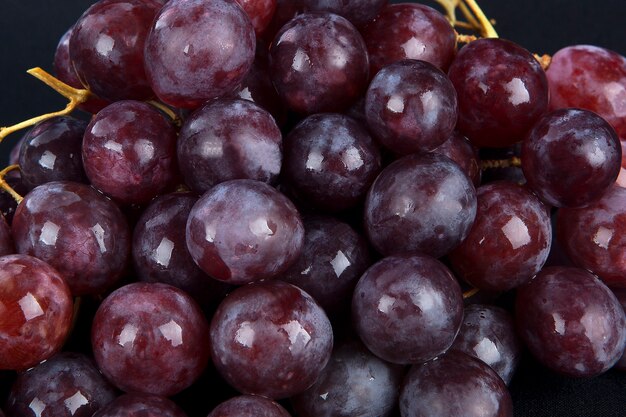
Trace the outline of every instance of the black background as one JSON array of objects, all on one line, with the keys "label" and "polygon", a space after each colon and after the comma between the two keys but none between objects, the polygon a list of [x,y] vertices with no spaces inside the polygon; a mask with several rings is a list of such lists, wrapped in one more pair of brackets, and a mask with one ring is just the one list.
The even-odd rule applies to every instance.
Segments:
[{"label": "black background", "polygon": [[[51,1],[47,0],[0,0],[0,125],[9,125],[35,115],[63,108],[66,102],[45,86],[25,73],[28,68],[40,66],[51,72],[54,51],[59,38],[92,2],[88,0]],[[552,54],[564,46],[584,43],[602,46],[626,55],[626,0],[620,0],[543,0],[478,0],[487,16],[497,21],[496,29],[501,37],[515,41],[533,52]],[[585,417],[626,417],[626,373],[611,372],[592,380],[575,380],[564,378],[544,369],[529,358],[525,358],[511,386],[516,416]],[[19,133],[9,137],[0,147],[0,156],[4,165],[8,150],[19,137]]]}]

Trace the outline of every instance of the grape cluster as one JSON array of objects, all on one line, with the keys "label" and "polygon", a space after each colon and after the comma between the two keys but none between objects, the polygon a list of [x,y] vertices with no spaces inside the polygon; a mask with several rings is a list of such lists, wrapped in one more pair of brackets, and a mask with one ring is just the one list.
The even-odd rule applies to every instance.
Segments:
[{"label": "grape cluster", "polygon": [[[512,41],[500,39],[473,0],[460,0],[465,22],[418,3],[389,4],[384,0],[98,0],[59,40],[54,62],[56,77],[33,71],[90,116],[87,122],[66,114],[39,117],[14,147],[9,167],[0,173],[0,383],[0,417],[319,417],[457,417],[513,417],[513,401],[508,389],[525,348],[545,367],[570,377],[594,377],[614,368],[626,371],[626,57],[596,46],[570,46],[543,60]],[[458,35],[468,25],[485,37]]]}]

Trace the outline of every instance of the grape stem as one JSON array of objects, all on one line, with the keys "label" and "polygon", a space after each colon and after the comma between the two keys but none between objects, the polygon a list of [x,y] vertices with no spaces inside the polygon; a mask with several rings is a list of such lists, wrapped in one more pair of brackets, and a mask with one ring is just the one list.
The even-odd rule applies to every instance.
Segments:
[{"label": "grape stem", "polygon": [[481,161],[481,170],[498,168],[521,167],[521,159],[515,156],[508,159],[494,160],[485,160]]},{"label": "grape stem", "polygon": [[182,121],[171,108],[164,104],[158,101],[152,100],[146,102],[159,110],[168,116],[177,127],[181,127],[182,125]]},{"label": "grape stem", "polygon": [[20,169],[19,165],[13,164],[15,165],[10,165],[0,171],[0,188],[4,190],[9,193],[14,200],[19,204],[24,198],[16,192],[5,180],[6,175],[11,171]]},{"label": "grape stem", "polygon": [[[483,38],[497,38],[498,35],[493,26],[492,22],[487,18],[482,10],[478,5],[475,0],[436,0],[444,9],[448,19],[453,26],[478,31]],[[467,20],[468,22],[458,21],[456,17],[456,13],[457,7]]]},{"label": "grape stem", "polygon": [[467,299],[475,295],[479,292],[479,289],[477,288],[473,288],[469,290],[464,292],[463,295],[463,299]]},{"label": "grape stem", "polygon": [[69,102],[63,110],[38,116],[8,127],[0,127],[0,142],[9,135],[17,131],[31,126],[42,121],[55,117],[69,114],[78,106],[88,100],[91,94],[87,89],[77,89],[66,84],[56,78],[42,69],[38,67],[27,70],[28,73],[46,84],[52,88],[57,92],[67,98]]}]

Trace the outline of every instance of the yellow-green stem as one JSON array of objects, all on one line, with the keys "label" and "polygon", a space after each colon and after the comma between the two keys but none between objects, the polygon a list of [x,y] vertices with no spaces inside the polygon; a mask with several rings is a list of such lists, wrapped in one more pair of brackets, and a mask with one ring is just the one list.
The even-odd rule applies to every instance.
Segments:
[{"label": "yellow-green stem", "polygon": [[15,201],[19,204],[24,198],[20,195],[6,182],[5,177],[8,172],[15,170],[20,170],[19,165],[13,164],[15,165],[10,165],[0,171],[0,188],[4,190],[10,194]]}]

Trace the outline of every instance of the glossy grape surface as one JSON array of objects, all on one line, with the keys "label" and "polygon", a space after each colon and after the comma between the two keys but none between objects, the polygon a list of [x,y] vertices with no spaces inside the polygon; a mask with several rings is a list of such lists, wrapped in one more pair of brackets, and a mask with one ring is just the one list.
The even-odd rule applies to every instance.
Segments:
[{"label": "glossy grape surface", "polygon": [[343,343],[335,348],[328,364],[315,384],[306,391],[292,398],[291,401],[299,417],[353,417],[370,416],[385,417],[390,416],[396,405],[399,394],[399,390],[404,374],[404,370],[402,366],[390,364],[380,359],[367,350],[360,342],[353,341]]},{"label": "glossy grape surface", "polygon": [[513,317],[504,309],[490,305],[471,304],[465,308],[462,326],[451,348],[453,350],[459,350],[484,362],[497,372],[506,384],[510,383],[522,354],[523,346],[516,333]]},{"label": "glossy grape surface", "polygon": [[25,370],[52,356],[61,349],[70,330],[73,311],[73,301],[67,284],[59,273],[43,261],[26,255],[8,255],[0,258],[0,324],[0,370]]},{"label": "glossy grape surface", "polygon": [[246,395],[242,395],[231,399],[217,406],[207,417],[292,417],[280,404],[260,396]]},{"label": "glossy grape surface", "polygon": [[56,355],[45,362],[19,375],[11,390],[6,409],[9,416],[20,417],[92,417],[94,413],[115,399],[117,394],[114,388],[102,376],[91,359],[81,354],[64,352]]},{"label": "glossy grape surface", "polygon": [[473,146],[469,140],[458,132],[454,132],[445,142],[432,151],[435,153],[441,154],[449,158],[459,165],[464,173],[469,177],[475,187],[480,186],[482,173],[480,165],[480,157],[477,148]]},{"label": "glossy grape surface", "polygon": [[[620,303],[626,314],[626,289],[620,288],[618,289],[614,289],[612,290],[615,295]],[[626,371],[626,347],[625,350],[621,357],[616,364],[615,367],[616,368],[623,371]]]},{"label": "glossy grape surface", "polygon": [[185,413],[172,401],[164,397],[134,393],[120,396],[106,407],[95,414],[93,417],[187,417]]},{"label": "glossy grape surface", "polygon": [[177,145],[177,153],[180,169],[186,183],[196,192],[204,192],[220,182],[235,179],[251,179],[271,183],[275,182],[281,169],[282,161],[282,135],[272,116],[256,104],[246,100],[216,100],[193,113],[182,126]]},{"label": "glossy grape surface", "polygon": [[369,22],[376,17],[388,0],[300,0],[305,10],[310,11],[322,11],[334,13],[344,17],[357,27],[361,26]]},{"label": "glossy grape surface", "polygon": [[411,251],[419,251],[437,258],[447,253],[456,246],[467,236],[476,214],[476,192],[470,181],[457,165],[445,156],[431,153],[410,155],[396,161],[383,170],[368,192],[365,205],[365,227],[370,241],[380,253],[387,255]]},{"label": "glossy grape surface", "polygon": [[512,401],[506,386],[500,377],[488,366],[481,361],[458,351],[453,351],[433,361],[423,364],[413,366],[406,377],[400,396],[400,410],[402,417],[450,417],[454,416],[475,417],[513,417]]},{"label": "glossy grape surface", "polygon": [[529,283],[519,288],[517,292],[515,316],[519,334],[533,355],[546,366],[562,374],[578,377],[589,377],[598,375],[612,367],[623,354],[626,340],[626,317],[618,300],[604,284],[590,273],[581,269],[569,267],[551,267],[544,269]]},{"label": "glossy grape surface", "polygon": [[140,204],[145,203],[174,185],[178,175],[176,160],[176,131],[169,121],[153,107],[145,103],[130,100],[115,102],[101,111],[90,121],[83,139],[82,157],[85,171],[92,185],[122,204]]},{"label": "glossy grape surface", "polygon": [[442,14],[433,8],[421,4],[404,3],[400,4],[392,4],[385,6],[375,19],[362,30],[370,58],[370,72],[371,78],[384,67],[400,60],[411,59],[426,61],[445,71],[452,61],[456,52],[456,35],[454,29]]},{"label": "glossy grape surface", "polygon": [[233,0],[170,0],[160,11],[154,21],[146,41],[145,62],[147,77],[154,91],[161,101],[176,107],[189,108],[198,108],[205,102],[233,91],[244,78],[254,61],[255,41],[254,27],[243,9]]},{"label": "glossy grape surface", "polygon": [[200,309],[190,296],[175,287],[158,283],[134,283],[120,288],[107,297],[100,306],[94,318],[91,337],[95,359],[100,370],[111,382],[124,391],[169,396],[179,392],[193,383],[203,371],[209,360],[208,324]]},{"label": "glossy grape surface", "polygon": [[609,122],[616,130],[619,136],[626,137],[626,71],[626,58],[615,52],[597,46],[585,45],[575,45],[566,47],[556,52],[552,57],[550,65],[546,72],[550,87],[550,109],[556,109],[570,107],[586,109],[597,113]]},{"label": "glossy grape surface", "polygon": [[531,53],[514,43],[506,40],[490,38],[472,42],[461,49],[450,67],[448,74],[457,91],[459,106],[459,114],[458,129],[470,139],[474,145],[481,147],[506,147],[523,139],[526,133],[547,109],[549,92],[546,75],[538,62]]},{"label": "glossy grape surface", "polygon": [[232,284],[242,284],[275,276],[286,270],[299,257],[304,241],[304,229],[298,212],[293,204],[283,195],[265,183],[249,180],[234,180],[219,184],[204,194],[191,210],[186,227],[187,246],[191,255],[198,266],[213,278]]},{"label": "glossy grape surface", "polygon": [[182,289],[197,300],[204,307],[219,299],[225,292],[226,286],[205,274],[194,262],[187,248],[184,230],[191,209],[198,199],[195,195],[189,192],[178,192],[157,197],[150,204],[143,212],[134,229],[132,249],[133,263],[139,280],[147,282],[162,282]]},{"label": "glossy grape surface", "polygon": [[395,153],[402,155],[433,150],[450,138],[457,121],[457,101],[455,89],[446,75],[434,66],[424,61],[405,60],[387,66],[377,73],[367,90],[365,108],[367,123],[376,138],[381,144]]},{"label": "glossy grape surface", "polygon": [[130,232],[126,220],[117,206],[111,201],[88,185],[70,182],[50,182],[37,187],[28,194],[17,208],[12,225],[12,231],[17,251],[34,256],[47,262],[61,273],[71,289],[73,295],[99,294],[110,287],[120,278],[126,267],[130,254]]},{"label": "glossy grape surface", "polygon": [[287,183],[292,187],[292,191],[301,201],[328,212],[337,212],[354,207],[363,200],[367,191],[380,171],[381,165],[380,151],[366,130],[356,121],[347,116],[327,113],[310,116],[298,124],[285,139],[285,165],[283,173]]},{"label": "glossy grape surface", "polygon": [[568,256],[575,265],[591,271],[602,279],[607,285],[626,288],[626,259],[624,255],[626,248],[626,189],[613,184],[600,199],[585,207],[572,209],[563,208],[558,211],[557,218],[557,237]]},{"label": "glossy grape surface", "polygon": [[69,47],[71,62],[79,78],[84,86],[101,98],[113,101],[128,99],[144,100],[149,99],[154,95],[146,77],[144,65],[144,46],[150,25],[161,6],[156,0],[100,0],[89,8],[81,17],[72,30]]},{"label": "glossy grape surface", "polygon": [[451,272],[440,262],[430,256],[417,254],[387,257],[370,267],[360,279],[354,291],[352,303],[352,315],[354,326],[361,339],[370,351],[386,361],[399,364],[412,364],[426,362],[445,352],[452,344],[460,327],[463,314],[463,300],[460,287]]},{"label": "glossy grape surface", "polygon": [[522,168],[529,187],[546,202],[557,207],[578,207],[586,205],[599,198],[617,178],[621,165],[621,144],[613,129],[604,119],[589,111],[577,109],[561,109],[547,114],[536,123],[523,143],[522,150]]},{"label": "glossy grape surface", "polygon": [[21,176],[27,187],[32,188],[47,182],[64,180],[87,183],[82,161],[82,142],[87,123],[71,117],[57,117],[39,123],[26,134],[20,148],[19,161]]},{"label": "glossy grape surface", "polygon": [[211,352],[215,366],[228,383],[243,393],[260,395],[276,399],[289,397],[304,391],[316,381],[330,357],[333,343],[332,327],[326,315],[313,298],[297,287],[280,281],[267,281],[240,287],[228,295],[218,308],[211,322]]},{"label": "glossy grape surface", "polygon": [[353,291],[358,280],[370,264],[370,259],[367,241],[347,224],[330,217],[312,217],[304,220],[305,235],[302,253],[296,262],[284,273],[280,275],[280,279],[300,287],[314,298],[324,309],[329,315],[345,310],[350,305]]},{"label": "glossy grape surface", "polygon": [[281,98],[292,111],[305,114],[340,111],[351,105],[366,90],[368,79],[368,55],[363,39],[355,27],[343,17],[329,13],[317,12],[298,15],[284,26],[276,36],[270,47],[270,75]]},{"label": "glossy grape surface", "polygon": [[550,252],[552,237],[552,229],[547,208],[537,197],[524,187],[511,182],[500,181],[479,187],[477,191],[478,208],[475,220],[466,239],[450,253],[449,258],[453,269],[459,277],[476,287],[492,291],[507,291],[524,283],[533,277],[542,267],[546,261]]}]

